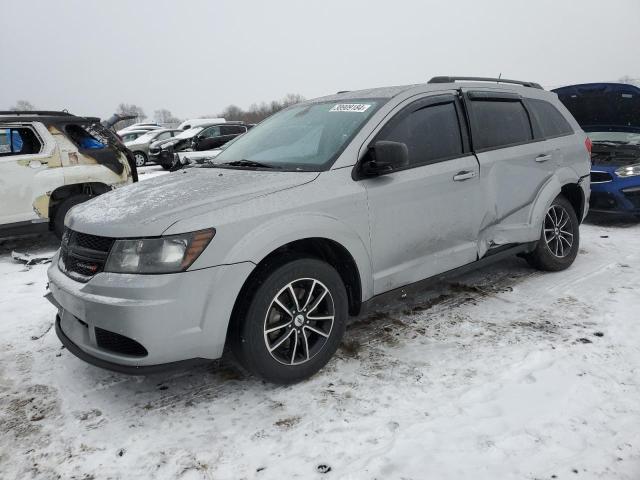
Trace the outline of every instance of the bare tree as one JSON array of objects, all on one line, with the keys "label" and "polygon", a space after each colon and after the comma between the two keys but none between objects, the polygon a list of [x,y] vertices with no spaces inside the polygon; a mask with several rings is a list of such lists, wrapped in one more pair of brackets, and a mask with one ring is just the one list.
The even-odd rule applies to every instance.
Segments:
[{"label": "bare tree", "polygon": [[26,100],[18,100],[15,105],[16,106],[10,107],[10,110],[15,111],[33,111],[36,109],[34,105],[30,102]]},{"label": "bare tree", "polygon": [[147,118],[142,108],[134,104],[130,104],[120,103],[116,111],[117,115],[134,115],[136,118],[126,120],[122,120],[121,127],[119,124],[119,128],[123,128],[142,121]]},{"label": "bare tree", "polygon": [[640,78],[634,78],[628,75],[625,75],[619,79],[619,82],[622,83],[634,85],[640,87]]},{"label": "bare tree", "polygon": [[289,93],[281,100],[274,100],[269,103],[263,102],[259,104],[253,103],[246,111],[235,105],[228,106],[219,116],[231,121],[243,121],[247,123],[258,123],[271,115],[289,106],[305,100],[303,96],[299,94],[293,94]]},{"label": "bare tree", "polygon": [[165,126],[177,126],[182,121],[174,116],[168,109],[159,109],[154,112],[154,120],[159,124]]}]

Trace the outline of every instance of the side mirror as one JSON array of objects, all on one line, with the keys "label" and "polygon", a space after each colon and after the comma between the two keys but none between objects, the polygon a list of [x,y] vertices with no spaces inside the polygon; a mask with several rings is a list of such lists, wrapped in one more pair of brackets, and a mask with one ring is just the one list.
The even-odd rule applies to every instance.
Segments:
[{"label": "side mirror", "polygon": [[369,177],[383,175],[408,165],[409,161],[409,153],[406,144],[398,142],[388,141],[378,141],[370,147],[361,166],[361,171],[363,175]]}]

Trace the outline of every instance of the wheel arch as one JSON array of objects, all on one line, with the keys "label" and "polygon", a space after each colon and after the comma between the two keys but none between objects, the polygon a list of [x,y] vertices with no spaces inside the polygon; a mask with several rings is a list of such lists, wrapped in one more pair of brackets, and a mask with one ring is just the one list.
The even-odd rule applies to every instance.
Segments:
[{"label": "wheel arch", "polygon": [[323,237],[308,237],[289,242],[268,253],[257,265],[253,272],[245,282],[243,289],[254,283],[256,278],[264,274],[266,270],[274,268],[282,263],[295,258],[313,258],[324,261],[333,267],[341,277],[347,291],[349,306],[349,314],[354,315],[359,314],[362,301],[362,282],[357,263],[349,251],[337,241]]},{"label": "wheel arch", "polygon": [[559,169],[540,190],[532,210],[532,215],[530,224],[534,229],[531,234],[539,235],[542,222],[550,205],[559,194],[565,195],[576,211],[579,220],[581,222],[586,203],[585,195],[583,189],[580,184],[580,177],[570,168],[565,167]]},{"label": "wheel arch", "polygon": [[49,197],[48,213],[51,226],[54,219],[58,206],[68,198],[77,195],[85,195],[96,196],[107,192],[112,189],[109,185],[99,182],[85,182],[61,186],[52,191]]},{"label": "wheel arch", "polygon": [[585,197],[584,192],[580,185],[576,182],[577,183],[567,183],[562,186],[560,193],[566,197],[573,207],[580,224],[582,222],[585,206],[586,201]]}]

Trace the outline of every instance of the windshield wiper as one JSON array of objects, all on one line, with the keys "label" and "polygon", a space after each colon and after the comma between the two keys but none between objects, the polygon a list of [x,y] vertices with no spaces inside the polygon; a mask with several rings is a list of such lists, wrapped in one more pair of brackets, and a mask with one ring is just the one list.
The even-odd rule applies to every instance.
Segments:
[{"label": "windshield wiper", "polygon": [[234,161],[217,164],[223,166],[243,167],[252,168],[280,168],[273,165],[263,163],[255,161],[243,159],[243,160]]}]

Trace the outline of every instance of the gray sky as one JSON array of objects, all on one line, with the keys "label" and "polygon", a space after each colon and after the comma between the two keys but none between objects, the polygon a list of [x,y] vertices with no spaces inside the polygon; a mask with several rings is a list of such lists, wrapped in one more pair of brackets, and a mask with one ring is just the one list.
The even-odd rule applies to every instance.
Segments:
[{"label": "gray sky", "polygon": [[541,0],[423,1],[334,0],[134,1],[112,0],[0,0],[0,44],[4,55],[0,72],[0,110],[11,106],[19,99],[29,100],[41,109],[68,109],[75,114],[109,116],[120,102],[139,104],[150,117],[158,108],[167,108],[181,118],[217,113],[232,102],[246,109],[251,103],[280,98],[290,91],[311,98],[344,90],[427,81],[431,76],[447,74],[493,76],[530,80],[552,87],[573,83],[615,80],[626,74],[639,78],[640,0]]}]

